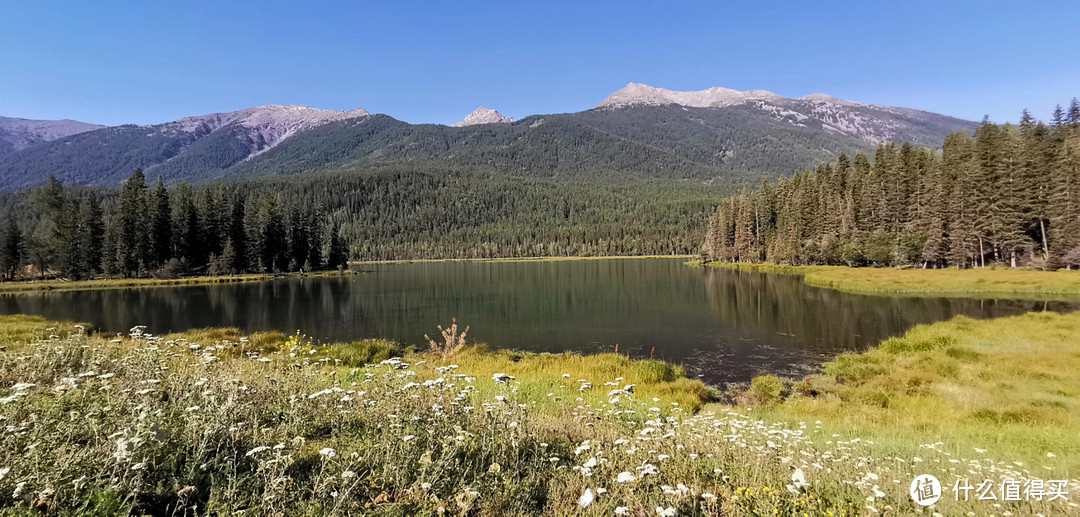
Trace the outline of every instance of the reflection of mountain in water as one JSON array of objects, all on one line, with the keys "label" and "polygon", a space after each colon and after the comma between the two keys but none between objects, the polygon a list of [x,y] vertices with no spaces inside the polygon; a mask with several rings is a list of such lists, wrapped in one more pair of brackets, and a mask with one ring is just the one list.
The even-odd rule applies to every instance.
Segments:
[{"label": "reflection of mountain in water", "polygon": [[[368,273],[350,278],[289,279],[263,283],[71,292],[0,297],[0,312],[42,314],[52,318],[89,322],[108,332],[123,331],[139,323],[158,333],[197,327],[236,326],[246,330],[302,331],[324,342],[383,336],[409,344],[421,344],[423,335],[456,317],[460,323],[473,326],[469,337],[495,346],[552,352],[568,350],[591,352],[618,350],[646,358],[655,347],[656,357],[685,364],[690,372],[712,382],[742,381],[764,371],[800,376],[841,352],[859,350],[917,324],[946,319],[957,314],[990,317],[1043,309],[1043,302],[992,301],[869,297],[809,287],[795,277],[688,268],[679,260],[608,260],[600,261],[510,263],[424,263],[363,266]],[[1070,310],[1076,306],[1050,302],[1049,310]]]}]

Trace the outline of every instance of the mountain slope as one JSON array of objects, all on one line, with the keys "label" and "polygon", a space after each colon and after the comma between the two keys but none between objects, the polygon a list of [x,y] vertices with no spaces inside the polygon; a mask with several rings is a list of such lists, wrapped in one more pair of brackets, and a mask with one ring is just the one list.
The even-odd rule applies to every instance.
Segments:
[{"label": "mountain slope", "polygon": [[648,106],[664,106],[673,105],[702,108],[723,108],[737,106],[751,107],[760,111],[761,115],[784,121],[794,126],[815,127],[825,131],[849,135],[874,143],[893,141],[905,141],[928,146],[938,145],[945,134],[959,128],[969,129],[975,127],[972,122],[929,112],[842,100],[822,94],[814,94],[798,98],[785,98],[770,92],[758,90],[742,91],[720,88],[689,92],[675,91],[634,83],[630,83],[601,102],[596,109],[615,109]]},{"label": "mountain slope", "polygon": [[303,106],[267,105],[233,112],[209,114],[151,126],[128,125],[99,129],[74,135],[31,147],[0,158],[0,187],[7,189],[28,187],[43,182],[47,174],[52,174],[65,183],[89,185],[117,185],[134,169],[140,166],[149,177],[160,175],[172,182],[183,180],[201,180],[272,148],[297,133],[328,122],[370,116],[362,108],[348,112],[316,109]]},{"label": "mountain slope", "polygon": [[22,150],[38,144],[105,127],[99,125],[70,120],[35,120],[5,117],[0,116],[0,156],[13,152]]},{"label": "mountain slope", "polygon": [[51,172],[67,184],[116,185],[136,167],[142,167],[149,177],[160,175],[170,182],[288,174],[387,163],[472,167],[522,176],[564,178],[618,177],[685,179],[739,183],[757,179],[762,173],[787,174],[836,157],[840,152],[873,151],[879,142],[905,141],[935,147],[952,131],[975,129],[976,123],[917,110],[857,103],[820,95],[792,99],[761,91],[743,92],[721,88],[682,93],[633,83],[608,97],[596,108],[579,113],[534,115],[513,123],[493,110],[479,109],[454,127],[432,124],[409,124],[385,115],[371,115],[362,110],[339,112],[292,106],[271,106],[189,118],[152,127],[124,126],[82,133],[0,157],[0,189],[21,188],[39,183]]}]

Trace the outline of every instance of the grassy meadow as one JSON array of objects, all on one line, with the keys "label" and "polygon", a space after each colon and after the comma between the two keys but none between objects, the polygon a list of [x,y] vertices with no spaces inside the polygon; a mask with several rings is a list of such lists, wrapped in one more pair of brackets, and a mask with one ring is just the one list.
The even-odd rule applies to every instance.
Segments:
[{"label": "grassy meadow", "polygon": [[[958,473],[995,479],[1034,477],[1075,480],[1080,437],[1075,425],[1077,336],[1080,317],[1032,314],[1016,320],[979,321],[962,319],[920,328],[867,354],[841,357],[808,385],[763,378],[726,405],[714,401],[718,392],[684,376],[681,368],[656,361],[633,361],[617,355],[491,353],[448,337],[435,351],[405,350],[383,339],[331,345],[312,342],[302,334],[242,333],[236,329],[203,329],[158,337],[137,326],[124,336],[88,335],[81,326],[26,316],[0,317],[0,478],[0,514],[104,515],[155,514],[309,515],[363,513],[387,515],[862,515],[918,513],[906,492],[914,473],[933,473],[948,486]],[[929,511],[945,514],[1059,514],[1077,510],[1067,502],[964,503],[945,498]]]},{"label": "grassy meadow", "polygon": [[690,265],[745,271],[801,275],[808,285],[856,293],[894,295],[1041,299],[1080,299],[1080,271],[1038,271],[1002,268],[960,269],[910,269],[832,266],[794,266],[766,263],[739,263],[690,261]]}]

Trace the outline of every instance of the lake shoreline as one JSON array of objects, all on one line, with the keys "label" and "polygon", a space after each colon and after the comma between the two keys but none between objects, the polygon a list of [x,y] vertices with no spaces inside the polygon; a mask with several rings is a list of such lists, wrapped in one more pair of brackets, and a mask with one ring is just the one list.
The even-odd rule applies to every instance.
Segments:
[{"label": "lake shoreline", "polygon": [[622,260],[645,259],[685,259],[695,257],[692,255],[613,255],[609,256],[552,256],[530,257],[488,258],[461,258],[439,259],[404,259],[361,261],[349,261],[349,266],[355,266],[385,264],[444,263],[515,263],[548,262],[584,261],[599,260]]},{"label": "lake shoreline", "polygon": [[172,279],[138,278],[109,278],[73,281],[63,280],[28,280],[8,282],[0,282],[0,295],[9,294],[24,294],[89,290],[150,288],[157,287],[183,287],[261,282],[286,279],[321,278],[362,274],[362,272],[346,270],[342,271],[320,271],[301,273],[261,274],[249,274],[184,277]]},{"label": "lake shoreline", "polygon": [[122,289],[151,287],[214,285],[244,283],[299,278],[320,278],[358,274],[363,272],[351,269],[352,266],[395,264],[450,263],[521,263],[610,260],[653,259],[689,259],[694,255],[636,255],[634,256],[606,256],[582,257],[566,256],[499,258],[421,259],[409,259],[362,261],[352,261],[347,264],[351,267],[341,271],[317,271],[304,273],[248,274],[186,277],[170,279],[140,278],[105,278],[86,280],[24,280],[0,282],[0,295],[9,294],[48,292],[104,289]]},{"label": "lake shoreline", "polygon": [[1039,271],[983,268],[979,269],[907,269],[835,266],[798,266],[768,263],[706,262],[694,260],[686,263],[691,266],[760,273],[783,274],[801,276],[807,285],[851,293],[890,296],[934,296],[958,298],[1034,300],[1041,301],[1072,301],[1080,299],[1080,271]]}]

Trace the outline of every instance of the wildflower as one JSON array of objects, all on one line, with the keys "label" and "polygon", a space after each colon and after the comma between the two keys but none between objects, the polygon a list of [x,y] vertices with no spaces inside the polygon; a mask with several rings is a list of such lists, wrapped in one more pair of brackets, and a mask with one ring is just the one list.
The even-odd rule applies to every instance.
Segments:
[{"label": "wildflower", "polygon": [[791,477],[792,483],[787,485],[787,489],[791,492],[797,494],[801,493],[810,486],[805,477],[805,474],[801,468],[796,468]]},{"label": "wildflower", "polygon": [[17,392],[20,391],[24,391],[36,387],[36,384],[32,383],[17,383],[12,386],[13,390]]},{"label": "wildflower", "polygon": [[630,509],[624,506],[616,506],[615,509],[615,515],[625,515],[630,512]]},{"label": "wildflower", "polygon": [[429,490],[432,486],[432,484],[428,482],[425,482],[420,485],[423,490]]},{"label": "wildflower", "polygon": [[489,468],[488,472],[493,474],[497,474],[501,472],[501,465],[497,463],[492,463]]},{"label": "wildflower", "polygon": [[254,455],[266,450],[270,450],[270,448],[264,445],[262,445],[250,450],[245,454],[247,458],[251,458]]},{"label": "wildflower", "polygon": [[200,408],[200,406],[190,406],[185,409],[186,412],[191,412],[198,411]]},{"label": "wildflower", "polygon": [[714,501],[718,498],[714,494],[706,492],[701,494],[702,499],[704,499],[707,501]]},{"label": "wildflower", "polygon": [[495,373],[492,378],[496,383],[507,383],[510,381],[515,379],[515,377],[502,373]]},{"label": "wildflower", "polygon": [[325,389],[308,395],[308,399],[314,399],[327,394],[333,393],[333,391],[329,389]]},{"label": "wildflower", "polygon": [[624,471],[619,473],[616,479],[616,482],[621,483],[627,483],[632,482],[636,480],[635,476],[632,472]]},{"label": "wildflower", "polygon": [[135,470],[136,471],[140,470],[144,470],[147,468],[147,464],[145,463],[140,462],[135,464],[131,467],[131,470]]},{"label": "wildflower", "polygon": [[406,435],[408,436],[404,436],[402,439],[403,442],[408,442],[414,439],[415,437],[415,435]]},{"label": "wildflower", "polygon": [[676,511],[674,507],[663,508],[661,507],[656,507],[657,514],[661,517],[673,517],[676,515]]},{"label": "wildflower", "polygon": [[595,497],[591,489],[587,488],[586,489],[582,496],[579,498],[578,503],[582,508],[586,508],[590,506],[594,501]]},{"label": "wildflower", "polygon": [[328,459],[336,457],[339,453],[335,449],[327,447],[320,450],[319,453],[324,456],[328,458]]},{"label": "wildflower", "polygon": [[4,468],[0,468],[0,480],[4,479],[5,476],[10,472],[10,468],[6,467]]},{"label": "wildflower", "polygon": [[357,477],[355,472],[350,470],[345,470],[347,471],[342,472],[341,477],[343,479],[348,479]]}]

